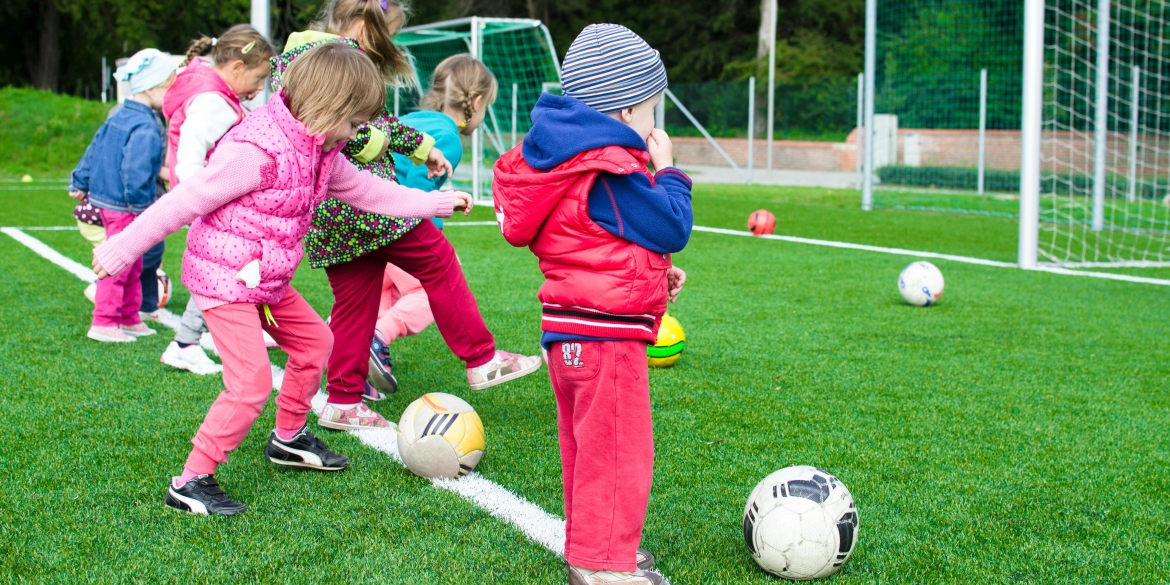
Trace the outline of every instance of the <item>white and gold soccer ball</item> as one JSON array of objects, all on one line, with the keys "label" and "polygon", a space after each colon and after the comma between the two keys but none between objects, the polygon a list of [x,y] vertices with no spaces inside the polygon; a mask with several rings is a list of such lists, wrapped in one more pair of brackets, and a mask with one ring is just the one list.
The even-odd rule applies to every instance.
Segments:
[{"label": "white and gold soccer ball", "polygon": [[397,432],[399,453],[409,470],[420,477],[437,478],[451,478],[460,477],[474,470],[482,457],[485,447],[485,435],[481,420],[473,408],[466,402],[458,397],[444,393],[429,393],[419,398],[407,407],[399,423]]},{"label": "white and gold soccer ball", "polygon": [[854,501],[848,489],[833,475],[811,466],[792,466],[772,473],[760,482],[749,497],[744,511],[743,532],[748,549],[759,566],[769,573],[791,580],[806,580],[826,577],[837,573],[848,559],[856,544],[858,533],[858,516]]},{"label": "white and gold soccer ball", "polygon": [[924,261],[918,261],[910,264],[901,272],[898,282],[899,291],[906,302],[916,306],[929,306],[935,304],[943,294],[945,282],[940,270],[932,263]]}]

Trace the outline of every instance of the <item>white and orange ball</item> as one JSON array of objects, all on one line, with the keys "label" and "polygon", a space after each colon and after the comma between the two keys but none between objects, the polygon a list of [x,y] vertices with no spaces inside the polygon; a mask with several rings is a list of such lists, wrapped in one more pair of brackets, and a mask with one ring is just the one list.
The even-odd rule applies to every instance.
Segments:
[{"label": "white and orange ball", "polygon": [[470,405],[459,397],[444,393],[428,393],[416,400],[407,407],[399,423],[397,433],[399,454],[410,471],[422,477],[435,478],[451,478],[460,477],[474,470],[483,455],[486,440],[482,423],[478,415]]},{"label": "white and orange ball", "polygon": [[930,262],[918,261],[910,264],[901,272],[898,282],[899,292],[907,303],[916,306],[930,306],[938,302],[943,293],[945,282],[940,270]]}]

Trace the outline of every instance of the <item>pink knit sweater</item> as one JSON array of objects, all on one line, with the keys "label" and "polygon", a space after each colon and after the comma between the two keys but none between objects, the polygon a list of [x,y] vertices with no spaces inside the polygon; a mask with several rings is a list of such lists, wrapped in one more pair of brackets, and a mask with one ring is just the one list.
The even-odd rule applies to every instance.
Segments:
[{"label": "pink knit sweater", "polygon": [[[221,145],[202,171],[184,182],[137,217],[126,230],[113,236],[94,250],[95,260],[112,276],[118,275],[152,246],[200,216],[208,214],[238,198],[271,187],[275,177],[271,170],[274,160],[258,147],[248,143],[239,142]],[[402,217],[451,217],[455,198],[452,192],[428,192],[403,186],[374,177],[369,171],[360,171],[344,157],[336,157],[329,183],[329,196],[360,209],[383,215]],[[202,311],[224,304],[225,300],[195,295],[196,304]]]}]

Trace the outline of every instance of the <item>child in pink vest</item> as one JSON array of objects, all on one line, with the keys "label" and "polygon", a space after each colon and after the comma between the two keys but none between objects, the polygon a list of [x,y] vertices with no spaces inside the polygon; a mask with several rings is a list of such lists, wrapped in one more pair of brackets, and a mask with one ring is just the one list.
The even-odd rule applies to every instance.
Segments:
[{"label": "child in pink vest", "polygon": [[[187,52],[185,66],[163,98],[163,113],[169,121],[166,162],[172,188],[202,170],[219,140],[243,119],[245,112],[241,99],[250,99],[263,90],[269,67],[269,60],[276,53],[266,38],[249,25],[235,25],[216,38],[202,37],[192,42]],[[173,340],[159,358],[162,363],[198,374],[214,374],[223,368],[211,360],[199,345],[202,334],[207,328],[201,312],[192,297],[188,302]],[[198,56],[210,53],[211,64]]]},{"label": "child in pink vest", "polygon": [[190,177],[125,230],[94,250],[94,269],[99,278],[120,273],[147,248],[190,222],[181,278],[205,318],[223,362],[225,390],[217,398],[192,442],[194,446],[180,475],[172,479],[165,504],[191,513],[232,515],[247,509],[224,494],[214,477],[215,470],[242,441],[261,412],[272,389],[272,373],[262,333],[268,332],[290,356],[277,398],[276,428],[269,436],[264,454],[275,464],[333,472],[348,467],[349,459],[330,450],[305,427],[312,396],[317,392],[333,340],[330,330],[290,283],[303,255],[302,242],[315,207],[327,197],[345,201],[360,209],[406,217],[450,216],[455,209],[471,209],[470,195],[459,192],[425,192],[377,179],[337,155],[356,128],[382,108],[386,92],[373,63],[360,51],[338,43],[325,43],[302,56],[286,73],[284,90],[223,137],[204,169]]}]

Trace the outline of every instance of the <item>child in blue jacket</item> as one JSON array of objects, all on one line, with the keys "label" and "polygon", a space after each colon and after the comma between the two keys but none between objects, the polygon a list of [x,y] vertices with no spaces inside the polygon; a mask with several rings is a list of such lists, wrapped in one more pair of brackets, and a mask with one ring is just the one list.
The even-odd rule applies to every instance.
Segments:
[{"label": "child in blue jacket", "polygon": [[[99,214],[107,237],[122,231],[157,198],[156,183],[162,161],[163,136],[156,121],[155,111],[161,109],[162,99],[174,78],[176,66],[168,54],[152,49],[143,49],[115,72],[115,79],[129,82],[132,96],[123,103],[123,108],[99,128],[81,160],[71,174],[70,195],[79,200],[86,197]],[[142,262],[141,257],[134,265],[116,278],[108,278],[98,281],[92,323],[86,337],[103,342],[131,342],[142,336],[153,335],[155,331],[144,325],[138,312],[142,302],[142,290],[139,284]]]}]

